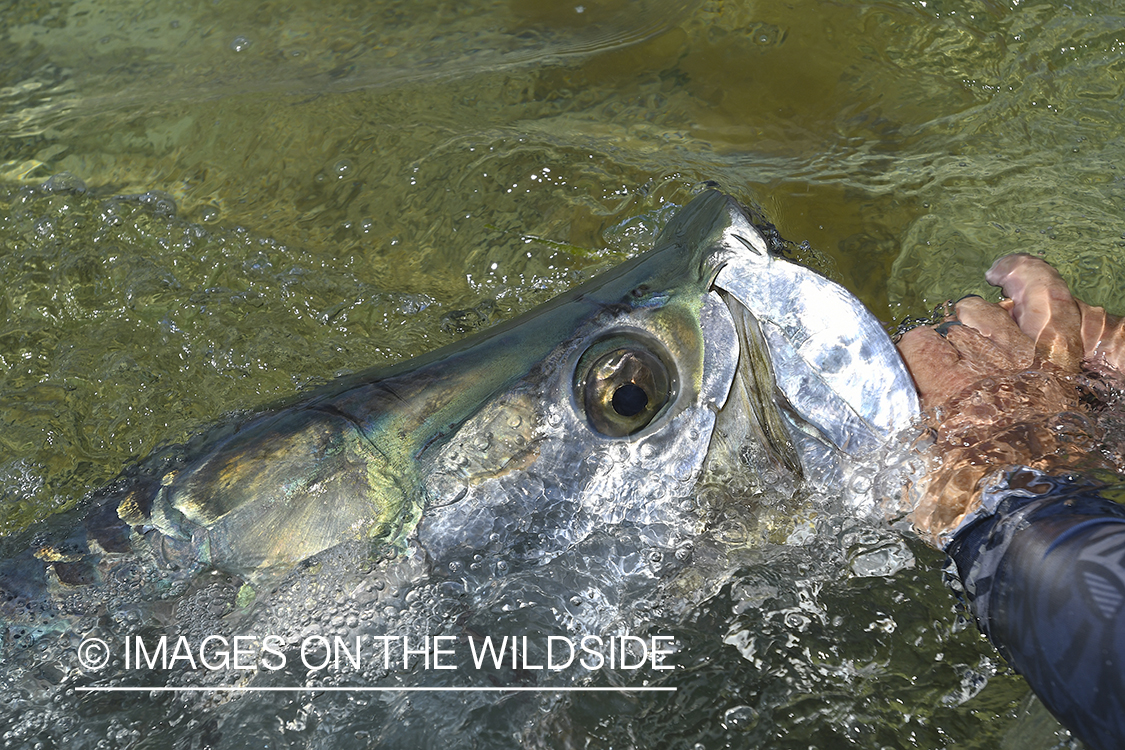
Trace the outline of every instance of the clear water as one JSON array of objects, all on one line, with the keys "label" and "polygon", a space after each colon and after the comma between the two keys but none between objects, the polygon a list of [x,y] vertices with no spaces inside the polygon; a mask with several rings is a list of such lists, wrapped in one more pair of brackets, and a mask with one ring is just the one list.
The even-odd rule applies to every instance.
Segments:
[{"label": "clear water", "polygon": [[[1114,2],[725,2],[704,0],[313,3],[84,1],[40,3],[0,3],[0,529],[8,533],[77,501],[160,444],[181,440],[223,414],[292,393],[345,372],[413,356],[528,308],[642,249],[667,213],[707,179],[762,210],[889,324],[983,287],[983,270],[1000,254],[1020,249],[1046,255],[1086,300],[1124,311],[1124,12]],[[521,741],[599,747],[1058,747],[1068,740],[964,617],[940,579],[941,557],[895,536],[813,517],[807,533],[749,545],[716,595],[665,617],[691,656],[670,697],[577,697],[540,711]],[[280,698],[241,711],[279,718],[263,731],[274,746],[329,747],[347,726],[357,746],[379,741],[372,727],[353,728],[330,699]],[[107,747],[143,747],[150,723],[100,725],[95,704],[83,715]],[[0,735],[11,747],[33,744],[38,730],[25,726]],[[167,710],[159,737],[176,737],[176,711]],[[482,725],[493,727],[510,704],[497,702]],[[744,532],[734,524],[723,533],[733,549]],[[454,709],[435,700],[432,716]]]}]

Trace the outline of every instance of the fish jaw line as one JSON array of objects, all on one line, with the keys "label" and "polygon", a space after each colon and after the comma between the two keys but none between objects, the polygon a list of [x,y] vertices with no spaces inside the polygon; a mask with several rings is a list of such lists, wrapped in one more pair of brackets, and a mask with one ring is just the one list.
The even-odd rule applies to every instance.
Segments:
[{"label": "fish jaw line", "polygon": [[722,251],[713,253],[719,263],[711,287],[721,295],[736,324],[742,357],[736,389],[743,397],[731,401],[750,414],[724,420],[748,422],[750,436],[768,447],[772,465],[800,472],[815,484],[832,483],[840,476],[840,462],[872,454],[913,424],[920,411],[914,384],[886,331],[874,316],[845,288],[808,268],[770,253],[765,239],[733,200],[728,199],[729,224],[721,234]]}]

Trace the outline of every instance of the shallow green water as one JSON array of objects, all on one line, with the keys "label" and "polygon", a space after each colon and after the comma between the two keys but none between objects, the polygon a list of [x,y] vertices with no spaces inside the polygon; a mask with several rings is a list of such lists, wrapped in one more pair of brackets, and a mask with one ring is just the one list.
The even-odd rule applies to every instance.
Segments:
[{"label": "shallow green water", "polygon": [[[335,3],[153,2],[0,2],[0,530],[10,531],[77,500],[162,443],[176,442],[225,413],[287,395],[339,374],[412,356],[524,310],[646,247],[670,204],[680,205],[707,179],[762,209],[784,235],[860,296],[888,324],[983,287],[982,272],[997,255],[1017,250],[1043,253],[1087,300],[1125,311],[1124,11],[1114,2],[719,2],[668,0]],[[602,746],[658,746],[669,736],[682,746],[1053,747],[1056,727],[1025,699],[1026,688],[958,617],[937,572],[938,557],[915,547],[916,565],[890,578],[849,578],[796,561],[765,598],[739,594],[786,560],[770,557],[683,625],[700,661],[672,704],[575,705],[566,730]],[[743,626],[758,632],[758,649],[723,644]],[[786,618],[803,608],[816,614],[803,629]],[[637,731],[614,717],[643,718]]]}]

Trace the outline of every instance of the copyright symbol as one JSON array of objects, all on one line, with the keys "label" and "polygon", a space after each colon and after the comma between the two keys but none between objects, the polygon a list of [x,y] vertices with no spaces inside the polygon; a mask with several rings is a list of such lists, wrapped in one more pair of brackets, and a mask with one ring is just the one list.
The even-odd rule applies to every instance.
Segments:
[{"label": "copyright symbol", "polygon": [[82,641],[77,649],[78,659],[82,668],[88,671],[95,671],[105,667],[110,658],[110,650],[106,642],[98,638],[91,637]]}]

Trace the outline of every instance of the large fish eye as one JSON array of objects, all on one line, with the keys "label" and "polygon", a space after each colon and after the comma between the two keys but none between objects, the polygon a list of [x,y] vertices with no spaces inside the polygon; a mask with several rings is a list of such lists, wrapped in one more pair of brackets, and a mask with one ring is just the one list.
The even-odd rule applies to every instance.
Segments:
[{"label": "large fish eye", "polygon": [[601,434],[611,437],[624,437],[640,431],[650,424],[672,399],[675,387],[675,376],[667,351],[657,341],[637,335],[618,334],[595,343],[581,356],[575,375],[575,395],[592,427]]}]

